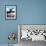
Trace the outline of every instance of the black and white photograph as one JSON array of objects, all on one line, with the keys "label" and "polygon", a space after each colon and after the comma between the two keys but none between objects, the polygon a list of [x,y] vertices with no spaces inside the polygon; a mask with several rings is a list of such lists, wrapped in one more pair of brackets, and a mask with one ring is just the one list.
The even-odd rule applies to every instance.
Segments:
[{"label": "black and white photograph", "polygon": [[43,45],[44,41],[46,44],[46,25],[41,25],[37,24],[39,25],[35,24],[37,25],[33,24],[19,24],[18,27],[18,39],[19,37],[18,41],[20,42],[20,46],[31,46],[33,43],[33,46],[34,46],[34,44],[38,45],[36,44],[40,45]]},{"label": "black and white photograph", "polygon": [[6,13],[4,14],[6,14],[5,18],[10,20],[14,19],[12,20],[16,19],[16,5],[6,5]]}]

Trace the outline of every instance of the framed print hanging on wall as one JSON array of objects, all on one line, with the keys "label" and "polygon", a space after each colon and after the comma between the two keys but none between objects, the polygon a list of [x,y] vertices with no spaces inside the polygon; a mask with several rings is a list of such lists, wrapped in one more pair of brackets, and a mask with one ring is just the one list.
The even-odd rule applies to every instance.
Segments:
[{"label": "framed print hanging on wall", "polygon": [[5,9],[6,13],[5,14],[5,18],[8,20],[13,20],[11,19],[15,20],[16,18],[16,5],[5,5]]}]

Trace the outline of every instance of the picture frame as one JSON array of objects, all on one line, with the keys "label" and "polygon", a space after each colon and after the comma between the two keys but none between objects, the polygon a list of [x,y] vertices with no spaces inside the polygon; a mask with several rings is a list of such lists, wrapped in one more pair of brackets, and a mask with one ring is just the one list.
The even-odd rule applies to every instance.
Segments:
[{"label": "picture frame", "polygon": [[5,19],[8,20],[16,20],[17,16],[17,6],[15,5],[5,5]]},{"label": "picture frame", "polygon": [[[46,24],[18,24],[18,42],[20,42],[24,40],[28,40],[35,41],[46,41]],[[28,30],[27,34],[26,32],[24,33],[23,31],[27,31]],[[26,36],[27,36],[27,38],[23,37]],[[23,32],[23,33],[22,34],[22,32]],[[23,35],[24,34],[26,35]],[[34,37],[34,35],[35,35],[35,36]],[[38,37],[38,35],[39,35],[39,36]],[[33,37],[32,38],[32,36],[33,36]]]}]

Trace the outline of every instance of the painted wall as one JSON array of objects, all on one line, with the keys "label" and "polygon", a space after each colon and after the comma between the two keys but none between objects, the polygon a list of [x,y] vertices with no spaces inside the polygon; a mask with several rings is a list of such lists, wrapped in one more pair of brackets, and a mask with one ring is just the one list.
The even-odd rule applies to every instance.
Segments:
[{"label": "painted wall", "polygon": [[[16,32],[17,35],[18,29],[17,28],[18,24],[46,24],[46,0],[0,0],[0,44],[3,43],[3,44],[7,44],[8,42],[7,35],[8,37],[9,32]],[[5,5],[17,5],[17,19],[15,20],[5,20]],[[16,38],[16,43],[18,43],[17,39]]]}]

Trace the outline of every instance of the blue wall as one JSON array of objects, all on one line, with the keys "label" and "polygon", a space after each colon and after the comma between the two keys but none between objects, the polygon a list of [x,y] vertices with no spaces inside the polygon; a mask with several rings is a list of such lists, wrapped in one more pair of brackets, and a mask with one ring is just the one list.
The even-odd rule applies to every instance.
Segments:
[{"label": "blue wall", "polygon": [[[7,37],[9,33],[10,32],[16,32],[16,35],[18,31],[17,28],[18,24],[46,24],[46,0],[0,0],[0,45],[1,43],[5,44],[6,43],[7,45],[8,41]],[[15,20],[5,20],[5,5],[17,5],[17,19]],[[16,42],[17,44],[17,40],[16,38]]]}]

